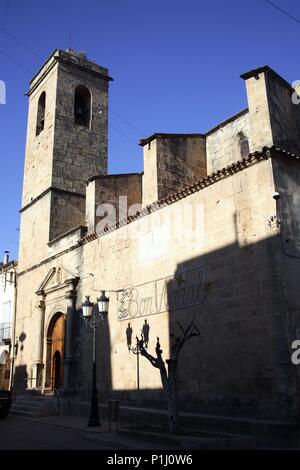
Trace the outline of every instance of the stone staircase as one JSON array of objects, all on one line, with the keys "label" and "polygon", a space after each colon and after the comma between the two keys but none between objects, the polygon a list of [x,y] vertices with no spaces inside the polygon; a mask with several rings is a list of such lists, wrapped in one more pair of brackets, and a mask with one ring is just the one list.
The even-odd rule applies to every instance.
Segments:
[{"label": "stone staircase", "polygon": [[50,395],[45,396],[41,395],[36,395],[38,396],[27,394],[29,395],[23,395],[15,396],[12,403],[10,411],[10,415],[15,416],[31,418],[35,418],[41,416],[55,415],[58,414],[57,409],[57,401],[55,397]]}]

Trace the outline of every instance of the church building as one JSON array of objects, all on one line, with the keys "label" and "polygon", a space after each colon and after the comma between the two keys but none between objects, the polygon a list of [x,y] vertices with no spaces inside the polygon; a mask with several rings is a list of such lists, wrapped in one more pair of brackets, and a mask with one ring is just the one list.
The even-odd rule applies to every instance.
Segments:
[{"label": "church building", "polygon": [[93,331],[82,316],[82,305],[88,295],[95,307],[102,290],[109,299],[109,311],[96,330],[97,385],[100,403],[116,397],[125,405],[162,408],[165,404],[159,371],[143,357],[137,358],[133,351],[142,332],[146,335],[148,352],[154,355],[158,336],[164,359],[168,359],[172,341],[193,318],[201,333],[182,348],[177,371],[177,388],[181,411],[290,420],[300,419],[300,368],[291,363],[291,345],[300,333],[300,212],[300,110],[292,86],[267,65],[240,75],[246,86],[248,107],[209,130],[193,134],[156,133],[139,141],[144,153],[144,171],[130,174],[107,174],[108,134],[108,91],[111,78],[107,69],[92,62],[82,53],[56,49],[32,79],[28,90],[29,107],[21,216],[19,257],[17,269],[17,297],[15,331],[14,392],[22,395],[29,391],[59,397],[63,411],[77,414],[88,405],[92,384]]}]

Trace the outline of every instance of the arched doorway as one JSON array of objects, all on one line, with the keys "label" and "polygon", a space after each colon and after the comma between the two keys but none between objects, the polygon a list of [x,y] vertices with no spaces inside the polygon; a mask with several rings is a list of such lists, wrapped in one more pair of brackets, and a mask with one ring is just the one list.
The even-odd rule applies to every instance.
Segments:
[{"label": "arched doorway", "polygon": [[63,377],[64,344],[65,332],[65,317],[62,313],[58,313],[53,316],[50,322],[48,329],[47,340],[47,368],[46,387],[53,389],[58,389],[62,387]]}]

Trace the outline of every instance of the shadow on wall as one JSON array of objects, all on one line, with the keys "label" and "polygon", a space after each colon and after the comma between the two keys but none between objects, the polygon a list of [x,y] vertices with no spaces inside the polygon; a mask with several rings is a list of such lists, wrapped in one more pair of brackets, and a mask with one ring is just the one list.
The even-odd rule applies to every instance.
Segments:
[{"label": "shadow on wall", "polygon": [[[82,310],[81,308],[76,311],[77,323],[76,328],[77,332],[75,340],[75,353],[78,357],[75,357],[77,369],[75,371],[75,386],[78,392],[81,397],[89,400],[91,398],[92,376],[93,338],[93,329],[86,323],[82,317]],[[96,331],[96,349],[97,371],[97,384],[99,399],[105,401],[111,396],[112,384],[110,355],[111,351],[110,337],[108,320],[104,319],[99,325]],[[98,309],[98,304],[93,307]]]},{"label": "shadow on wall", "polygon": [[25,390],[28,388],[28,375],[27,366],[25,365],[19,365],[21,366],[16,366],[14,373],[14,390],[20,391]]},{"label": "shadow on wall", "polygon": [[[159,281],[160,289],[166,292],[165,305],[161,311],[169,311],[169,334],[171,338],[181,334],[179,325],[186,327],[193,318],[202,335],[191,340],[182,348],[179,358],[177,372],[177,386],[180,410],[241,416],[295,419],[299,414],[299,397],[297,388],[298,372],[290,359],[290,346],[299,327],[299,313],[288,317],[282,270],[282,256],[279,236],[274,236],[251,245],[245,242],[242,247],[236,242],[221,249],[179,263],[173,276]],[[110,358],[111,348],[108,321],[104,320],[96,330],[97,356],[97,383],[100,400],[105,402],[110,398],[120,398],[123,404],[130,404],[166,408],[166,400],[162,389],[112,390],[111,362]],[[79,397],[89,401],[91,395],[92,373],[92,328],[83,321],[81,309],[78,309],[75,343],[75,388]],[[151,352],[155,350],[156,339],[151,334],[153,322],[159,321],[159,312],[153,311],[148,315],[124,318],[120,323],[124,336],[124,348],[136,347],[136,334],[142,332]],[[24,390],[29,386],[27,365],[20,365],[15,368],[14,385],[15,390]],[[152,368],[151,373],[159,378],[159,370],[155,368],[144,358],[139,357],[139,368]],[[23,350],[26,334],[22,333],[19,338],[19,354]],[[170,352],[161,341],[164,361],[168,359]],[[154,281],[153,292],[158,292],[158,282]],[[142,301],[142,289],[139,294]]]},{"label": "shadow on wall", "polygon": [[[297,372],[290,359],[290,344],[296,337],[297,315],[287,321],[287,307],[284,288],[279,235],[250,245],[246,240],[242,247],[237,243],[178,264],[176,271],[172,277],[165,279],[167,294],[167,309],[169,313],[169,334],[173,337],[180,334],[180,324],[185,328],[193,318],[202,335],[192,339],[182,348],[178,363],[177,384],[180,410],[244,416],[295,419],[299,414],[299,400],[297,388]],[[129,318],[122,322],[124,333],[124,343],[135,343],[131,329],[138,331],[147,323],[149,345],[154,352],[156,339],[150,336],[151,324],[159,319],[153,312],[145,318]],[[139,390],[139,403],[148,406],[165,407],[165,398],[161,389]],[[137,391],[123,390],[113,390],[112,395],[122,399],[123,403],[137,403]],[[140,357],[140,368],[152,367],[145,358]],[[162,343],[163,359],[168,359],[170,352]],[[152,374],[159,374],[159,369],[152,368]]]},{"label": "shadow on wall", "polygon": [[[180,410],[243,416],[291,419],[299,418],[298,370],[290,361],[290,347],[300,323],[300,312],[289,313],[284,284],[280,234],[251,244],[244,239],[242,246],[237,241],[220,249],[187,260],[179,264],[171,277],[153,281],[153,296],[160,292],[166,292],[163,308],[154,310],[158,299],[152,298],[151,309],[134,317],[124,314],[119,328],[123,330],[124,350],[136,345],[135,334],[143,330],[144,338],[148,340],[149,350],[154,351],[156,340],[151,333],[154,322],[158,322],[160,312],[169,311],[169,335],[174,337],[180,333],[179,323],[185,328],[194,317],[202,337],[194,338],[183,347],[178,361],[177,384]],[[162,389],[118,390],[112,388],[111,364],[110,355],[115,353],[111,348],[108,323],[106,319],[97,329],[97,383],[100,399],[105,402],[108,398],[120,398],[123,404],[134,404],[166,408],[165,396]],[[92,330],[82,319],[81,309],[78,308],[75,344],[76,362],[75,386],[81,398],[90,399],[92,379]],[[15,384],[24,384],[27,376],[26,366],[18,366],[16,370]],[[139,368],[152,368],[151,373],[159,378],[159,372],[145,358],[139,357]],[[143,295],[149,297],[149,285],[145,294],[140,285],[138,293],[139,303],[144,302]],[[243,237],[243,227],[236,224],[236,240]],[[161,341],[164,361],[168,359],[170,353]]]}]

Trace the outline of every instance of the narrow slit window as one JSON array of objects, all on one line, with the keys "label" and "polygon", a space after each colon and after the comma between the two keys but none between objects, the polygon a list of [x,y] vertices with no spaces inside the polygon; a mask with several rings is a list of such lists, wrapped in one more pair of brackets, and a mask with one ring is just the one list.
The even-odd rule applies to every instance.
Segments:
[{"label": "narrow slit window", "polygon": [[242,135],[239,141],[239,147],[240,155],[243,159],[244,158],[248,156],[250,152],[248,139],[246,136]]},{"label": "narrow slit window", "polygon": [[36,135],[38,135],[44,130],[45,124],[45,119],[46,99],[46,93],[44,92],[43,91],[39,98],[38,105],[37,116]]},{"label": "narrow slit window", "polygon": [[90,128],[91,116],[91,95],[90,91],[86,87],[82,85],[78,85],[75,90],[74,111],[74,124],[83,127]]}]

